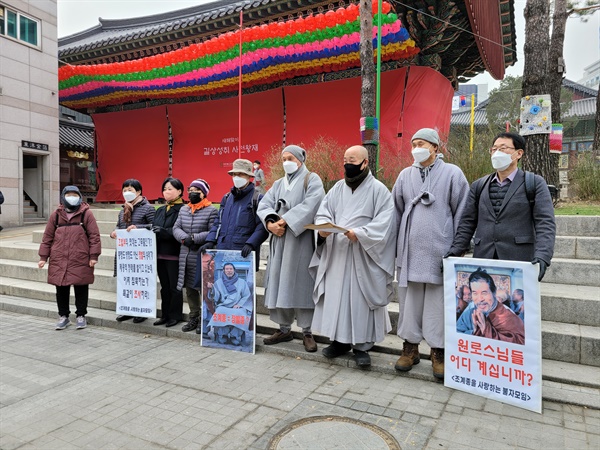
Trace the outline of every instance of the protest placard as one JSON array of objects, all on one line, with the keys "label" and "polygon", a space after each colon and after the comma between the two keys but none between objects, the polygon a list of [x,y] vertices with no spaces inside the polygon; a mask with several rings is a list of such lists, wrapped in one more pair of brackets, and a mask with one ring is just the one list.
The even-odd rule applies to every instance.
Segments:
[{"label": "protest placard", "polygon": [[541,413],[542,396],[541,391],[541,320],[538,266],[527,262],[465,258],[446,258],[444,262],[445,327],[445,371],[444,384],[449,387],[496,400],[536,412]]},{"label": "protest placard", "polygon": [[256,304],[255,281],[255,252],[244,258],[240,251],[226,250],[207,250],[202,257],[202,290],[203,308],[201,345],[207,347],[218,348],[255,354],[255,309]]},{"label": "protest placard", "polygon": [[156,318],[156,289],[157,285],[156,276],[156,246],[155,235],[152,231],[144,229],[132,229],[131,231],[117,230],[116,247],[117,299],[116,310],[117,314],[150,318]]}]

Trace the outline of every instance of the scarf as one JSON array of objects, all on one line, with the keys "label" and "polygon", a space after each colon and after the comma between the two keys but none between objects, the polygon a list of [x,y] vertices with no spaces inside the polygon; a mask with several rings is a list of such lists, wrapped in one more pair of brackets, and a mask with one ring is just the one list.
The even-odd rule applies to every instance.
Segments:
[{"label": "scarf", "polygon": [[202,209],[205,207],[212,205],[212,202],[210,201],[206,198],[203,199],[203,200],[196,204],[188,203],[188,207],[189,206],[192,213],[193,214],[197,211]]},{"label": "scarf", "polygon": [[363,171],[358,175],[356,177],[350,178],[349,178],[345,176],[345,181],[348,186],[354,191],[364,180],[368,175],[370,173],[370,169],[368,165],[367,165]]},{"label": "scarf", "polygon": [[173,206],[177,204],[182,204],[183,202],[182,198],[180,197],[177,198],[177,199],[167,202],[166,209],[166,211],[170,211],[168,210]]},{"label": "scarf", "polygon": [[127,202],[124,203],[123,207],[124,211],[123,215],[123,219],[126,225],[130,227],[132,219],[132,214],[134,206],[141,202],[144,198],[144,197],[140,195],[132,202],[131,203]]},{"label": "scarf", "polygon": [[238,280],[238,276],[235,272],[233,276],[234,277],[228,278],[224,272],[222,272],[221,277],[221,279],[226,289],[229,294],[235,293],[237,289],[235,285],[235,284]]}]

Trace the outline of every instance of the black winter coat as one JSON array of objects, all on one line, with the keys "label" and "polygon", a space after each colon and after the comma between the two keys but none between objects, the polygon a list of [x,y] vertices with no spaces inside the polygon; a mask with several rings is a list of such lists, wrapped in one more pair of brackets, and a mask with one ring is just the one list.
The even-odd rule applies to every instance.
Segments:
[{"label": "black winter coat", "polygon": [[163,206],[156,210],[156,211],[152,225],[155,226],[161,227],[160,232],[156,234],[157,240],[157,255],[162,255],[179,256],[181,244],[173,235],[173,226],[175,223],[179,214],[180,209],[186,204],[183,203],[173,205],[167,212],[167,205]]}]

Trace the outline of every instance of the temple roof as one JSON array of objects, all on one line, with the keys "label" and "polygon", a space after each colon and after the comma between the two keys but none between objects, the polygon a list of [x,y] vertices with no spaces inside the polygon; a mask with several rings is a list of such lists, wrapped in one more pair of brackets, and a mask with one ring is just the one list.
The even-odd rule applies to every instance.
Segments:
[{"label": "temple roof", "polygon": [[94,124],[86,124],[67,119],[59,119],[59,142],[61,147],[65,147],[69,149],[93,151],[94,149]]},{"label": "temple roof", "polygon": [[[334,9],[349,3],[343,0],[218,0],[213,2],[171,12],[126,19],[99,19],[99,24],[87,30],[59,39],[59,58],[62,63],[79,64],[83,63],[92,64],[131,60],[180,48],[237,28],[240,10],[244,10],[244,25],[249,26],[293,18],[303,15]],[[390,0],[421,52],[414,64],[427,65],[437,69],[456,84],[487,70],[494,78],[501,79],[504,74],[504,68],[516,61],[516,43],[514,29],[514,0],[491,0],[483,2],[472,0],[408,0],[402,1]]]}]

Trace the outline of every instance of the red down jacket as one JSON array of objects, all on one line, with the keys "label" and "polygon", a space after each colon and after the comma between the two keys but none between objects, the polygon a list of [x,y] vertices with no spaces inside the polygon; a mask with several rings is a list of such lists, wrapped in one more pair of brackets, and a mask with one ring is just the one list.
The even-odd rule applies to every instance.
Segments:
[{"label": "red down jacket", "polygon": [[[82,203],[77,212],[68,221],[66,209],[61,205],[51,215],[46,226],[42,242],[39,249],[40,260],[45,261],[49,259],[48,276],[48,283],[56,286],[87,285],[94,283],[94,268],[88,266],[90,260],[98,260],[101,250],[101,243],[98,225],[87,203]],[[83,216],[83,226],[80,224]]]}]

